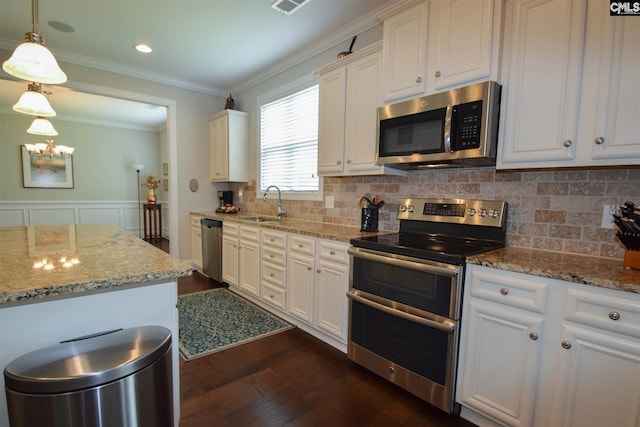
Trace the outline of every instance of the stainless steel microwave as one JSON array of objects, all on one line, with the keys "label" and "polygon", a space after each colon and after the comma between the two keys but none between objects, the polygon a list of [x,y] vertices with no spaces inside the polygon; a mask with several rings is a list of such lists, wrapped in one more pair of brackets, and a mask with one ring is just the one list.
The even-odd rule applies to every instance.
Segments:
[{"label": "stainless steel microwave", "polygon": [[501,85],[493,81],[487,81],[378,108],[378,138],[376,162],[401,169],[414,169],[432,167],[488,166],[495,165],[497,146]]}]

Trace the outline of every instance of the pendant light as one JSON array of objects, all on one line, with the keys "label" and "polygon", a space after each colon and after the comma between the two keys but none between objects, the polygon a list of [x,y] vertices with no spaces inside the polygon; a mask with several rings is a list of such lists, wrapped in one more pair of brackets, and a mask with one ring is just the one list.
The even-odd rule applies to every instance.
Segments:
[{"label": "pendant light", "polygon": [[30,127],[27,129],[27,133],[35,135],[52,136],[57,136],[58,133],[50,121],[43,117],[40,116],[33,120]]},{"label": "pendant light", "polygon": [[28,86],[28,90],[22,94],[17,103],[12,107],[14,111],[21,113],[26,114],[44,117],[53,117],[57,114],[51,107],[47,98],[42,92],[41,84],[37,83],[30,83]]},{"label": "pendant light", "polygon": [[25,42],[19,45],[15,50],[10,58],[4,62],[2,67],[4,71],[11,75],[20,79],[30,81],[48,84],[61,84],[67,82],[67,75],[60,69],[54,56],[44,45],[44,40],[38,31],[38,4],[37,0],[32,0],[32,25],[31,32],[26,33]]}]

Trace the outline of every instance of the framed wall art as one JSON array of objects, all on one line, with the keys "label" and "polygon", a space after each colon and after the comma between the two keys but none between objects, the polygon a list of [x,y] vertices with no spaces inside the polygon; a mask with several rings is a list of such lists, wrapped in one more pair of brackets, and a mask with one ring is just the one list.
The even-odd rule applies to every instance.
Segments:
[{"label": "framed wall art", "polygon": [[168,175],[168,163],[164,163],[162,164],[163,174],[164,176]]},{"label": "framed wall art", "polygon": [[70,189],[74,188],[73,173],[73,160],[72,156],[54,157],[47,155],[30,154],[25,146],[21,146],[23,185],[24,188],[61,188]]}]

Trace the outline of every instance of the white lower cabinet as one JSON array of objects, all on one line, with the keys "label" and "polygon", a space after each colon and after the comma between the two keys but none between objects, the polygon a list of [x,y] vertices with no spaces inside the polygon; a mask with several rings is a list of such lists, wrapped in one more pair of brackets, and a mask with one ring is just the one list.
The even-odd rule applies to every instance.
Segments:
[{"label": "white lower cabinet", "polygon": [[462,323],[462,332],[456,400],[463,405],[462,416],[481,426],[631,426],[640,427],[640,294],[581,285],[472,265],[467,268]]},{"label": "white lower cabinet", "polygon": [[287,261],[286,252],[286,233],[272,230],[262,230],[261,237],[261,290],[262,300],[279,309],[286,312],[286,287],[287,289],[286,272]]},{"label": "white lower cabinet", "polygon": [[239,284],[238,276],[239,272],[238,253],[238,232],[239,228],[238,224],[226,221],[223,221],[223,227],[222,250],[222,281],[228,284],[232,288],[237,288]]},{"label": "white lower cabinet", "polygon": [[339,242],[296,235],[289,235],[288,281],[289,285],[289,313],[342,343],[346,343],[347,337],[348,309],[346,293],[348,289],[349,271],[348,244]]},{"label": "white lower cabinet", "polygon": [[191,222],[191,256],[192,264],[198,271],[202,272],[203,264],[202,246],[201,231],[201,219],[204,218],[202,215],[195,214],[191,214],[190,218]]},{"label": "white lower cabinet", "polygon": [[261,230],[257,227],[241,225],[239,228],[238,251],[238,276],[239,288],[243,291],[248,293],[256,297],[260,297],[260,243],[259,236]]}]

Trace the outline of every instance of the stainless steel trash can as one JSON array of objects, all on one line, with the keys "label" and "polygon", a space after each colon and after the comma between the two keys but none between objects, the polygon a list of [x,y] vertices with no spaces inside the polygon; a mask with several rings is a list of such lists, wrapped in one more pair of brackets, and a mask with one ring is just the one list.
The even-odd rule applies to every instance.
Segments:
[{"label": "stainless steel trash can", "polygon": [[93,426],[146,427],[173,426],[173,406],[171,331],[161,326],[143,326],[105,332],[70,340],[23,355],[9,363],[4,371],[8,411],[11,427],[89,427]]}]

